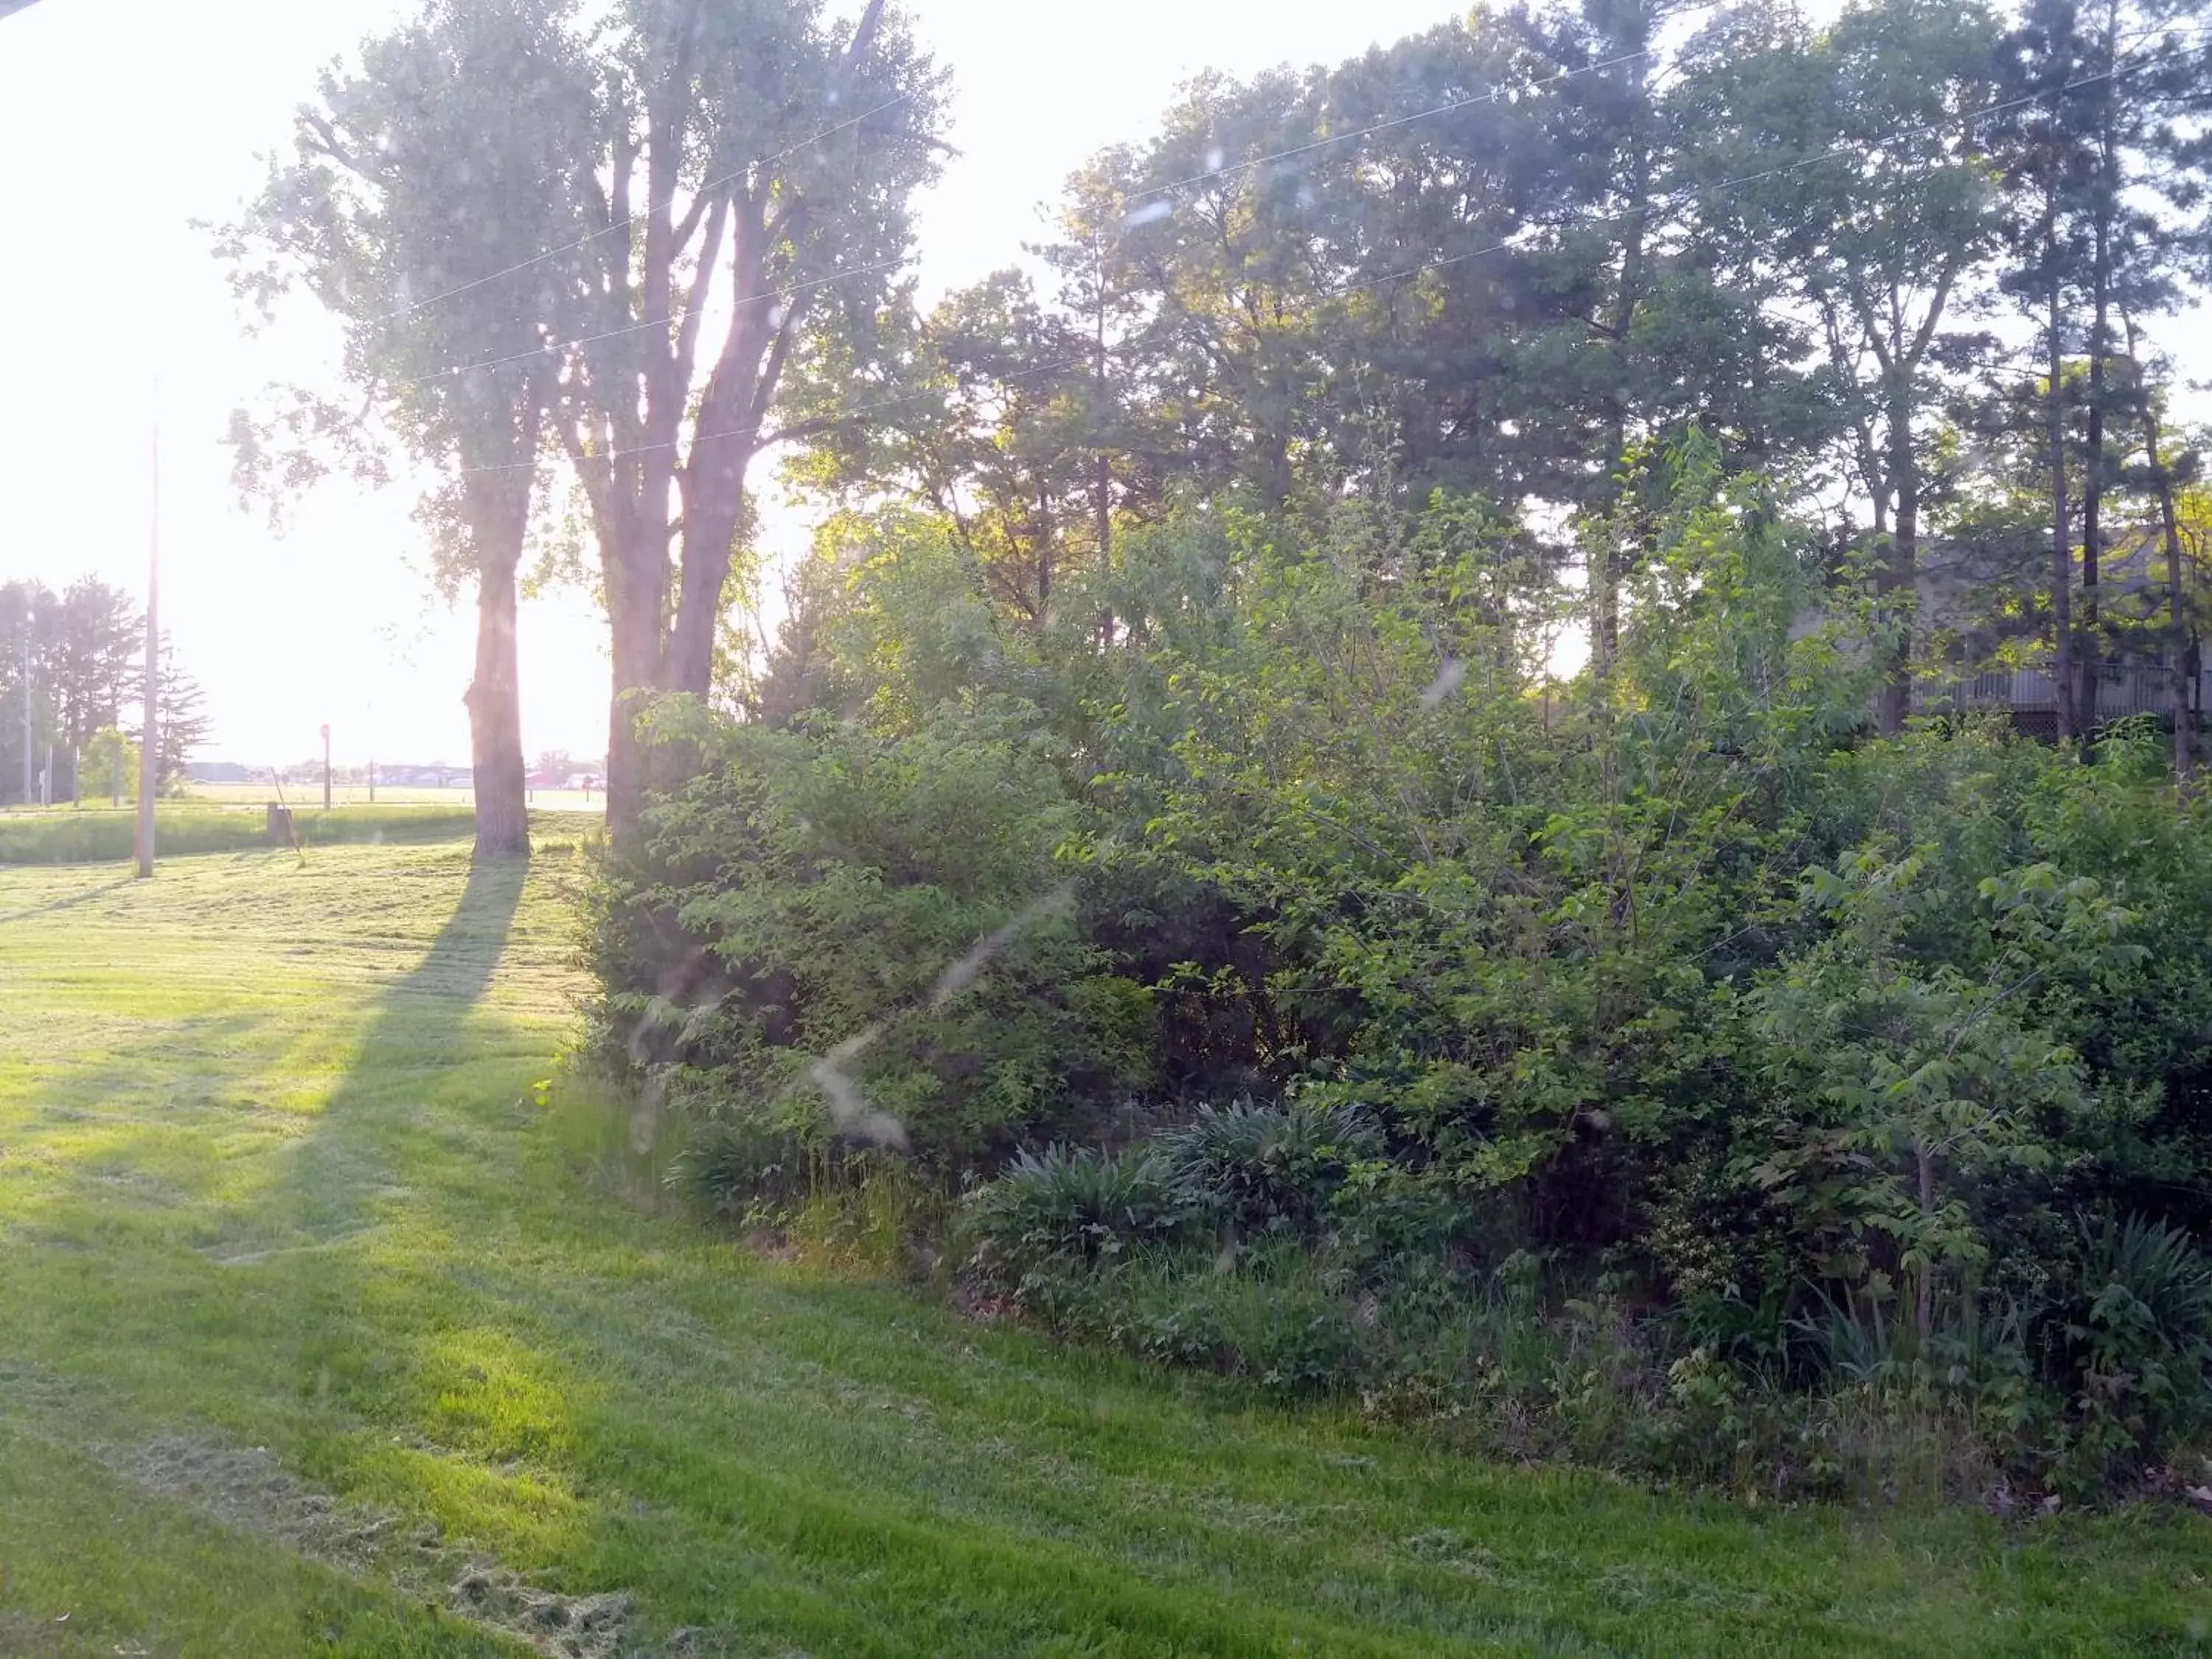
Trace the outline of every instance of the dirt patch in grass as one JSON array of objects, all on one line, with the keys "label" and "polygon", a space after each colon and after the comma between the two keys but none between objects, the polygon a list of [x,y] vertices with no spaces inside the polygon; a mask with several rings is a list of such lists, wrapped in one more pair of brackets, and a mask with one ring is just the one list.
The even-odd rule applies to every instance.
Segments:
[{"label": "dirt patch in grass", "polygon": [[35,1414],[59,1410],[69,1404],[73,1392],[70,1385],[39,1366],[20,1362],[0,1362],[0,1413],[10,1411]]},{"label": "dirt patch in grass", "polygon": [[[133,1448],[97,1447],[94,1455],[110,1469],[154,1493],[179,1501],[217,1522],[283,1544],[303,1555],[357,1571],[372,1566],[401,1541],[398,1517],[351,1509],[298,1481],[266,1448],[236,1448],[193,1436],[172,1433]],[[428,1540],[409,1540],[418,1547],[435,1544],[434,1534]]]},{"label": "dirt patch in grass", "polygon": [[17,1224],[4,1230],[9,1243],[17,1248],[41,1249],[71,1255],[81,1255],[92,1251],[93,1246],[88,1241],[57,1229],[30,1224]]},{"label": "dirt patch in grass", "polygon": [[312,1237],[285,1243],[258,1246],[243,1245],[238,1241],[225,1241],[201,1247],[200,1253],[214,1265],[222,1267],[244,1267],[285,1256],[338,1248],[374,1233],[374,1226],[362,1226],[344,1231],[325,1237]]},{"label": "dirt patch in grass", "polygon": [[170,1433],[135,1447],[95,1447],[93,1454],[102,1465],[152,1493],[179,1502],[220,1524],[249,1533],[353,1574],[386,1577],[418,1597],[434,1598],[441,1590],[451,1612],[474,1623],[521,1639],[550,1659],[623,1659],[644,1651],[626,1641],[634,1613],[633,1597],[623,1591],[572,1597],[542,1589],[461,1545],[444,1540],[434,1523],[407,1527],[397,1516],[347,1505],[299,1480],[265,1448],[240,1448],[198,1436]]},{"label": "dirt patch in grass", "polygon": [[633,1599],[621,1591],[585,1597],[566,1597],[535,1589],[514,1574],[498,1568],[474,1567],[464,1571],[451,1587],[450,1608],[463,1617],[523,1637],[541,1652],[568,1659],[611,1659],[634,1651],[623,1644],[633,1613]]},{"label": "dirt patch in grass", "polygon": [[132,1204],[167,1208],[174,1206],[184,1201],[184,1195],[168,1183],[144,1171],[125,1169],[87,1170],[83,1178],[91,1184],[125,1194]]}]

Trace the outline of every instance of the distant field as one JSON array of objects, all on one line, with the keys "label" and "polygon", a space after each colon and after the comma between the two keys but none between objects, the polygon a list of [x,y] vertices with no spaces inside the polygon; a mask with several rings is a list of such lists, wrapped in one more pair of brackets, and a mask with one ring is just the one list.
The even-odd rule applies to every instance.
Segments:
[{"label": "distant field", "polygon": [[[474,796],[469,789],[380,784],[374,793],[375,804],[471,805]],[[274,786],[265,783],[192,785],[188,799],[214,803],[261,805],[276,799]],[[604,793],[594,789],[588,801],[580,791],[544,789],[532,792],[532,806],[555,811],[604,811]],[[293,806],[320,806],[320,787],[287,785],[283,793]],[[365,786],[337,786],[332,791],[333,805],[363,805],[370,802],[370,793]]]},{"label": "distant field", "polygon": [[530,866],[471,864],[465,840],[176,859],[150,884],[90,867],[0,872],[0,1655],[179,1659],[852,1659],[1322,1656],[2059,1655],[2194,1653],[2212,1616],[2212,1522],[2167,1510],[2004,1523],[1974,1511],[1765,1510],[1457,1455],[1339,1410],[1286,1411],[1232,1385],[1159,1373],[960,1317],[938,1298],[763,1259],[608,1179],[598,1146],[635,1130],[555,1063],[575,1029],[577,890],[589,865],[552,836]]}]

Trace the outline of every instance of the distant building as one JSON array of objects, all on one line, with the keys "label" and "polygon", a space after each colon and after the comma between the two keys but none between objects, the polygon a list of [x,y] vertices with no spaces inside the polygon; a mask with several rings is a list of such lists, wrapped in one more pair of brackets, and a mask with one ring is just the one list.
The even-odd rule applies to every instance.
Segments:
[{"label": "distant building", "polygon": [[435,764],[428,765],[397,763],[380,763],[375,769],[378,783],[393,787],[471,788],[474,786],[471,769]]},{"label": "distant building", "polygon": [[[1980,557],[1938,542],[1926,548],[1915,577],[1916,598],[1912,713],[2010,713],[2015,729],[2047,739],[2057,732],[2057,694],[2047,643],[2030,643],[1990,629],[1982,601],[2010,573],[2003,556]],[[2178,702],[2194,723],[2202,725],[2212,706],[2212,672],[2192,650],[2177,653],[2160,642],[2154,631],[2105,647],[2093,675],[2093,725],[2139,714],[2159,716],[2171,725]],[[2137,531],[2118,534],[2100,550],[2100,594],[2106,620],[2160,630],[2170,594],[2162,543],[2154,532]],[[1795,640],[1831,620],[1817,604],[1801,613],[1790,629]],[[1863,643],[1846,643],[1846,655],[1859,657]],[[2077,550],[2075,599],[2081,603]],[[2089,644],[2077,633],[2077,653]],[[2081,682],[2069,702],[2079,702]]]},{"label": "distant building", "polygon": [[[1956,648],[1965,672],[1954,682],[1930,686],[1915,696],[1917,710],[2010,710],[2018,728],[2045,738],[2056,735],[2057,691],[2048,661],[2002,666],[1988,661],[2006,642],[1977,632],[1971,625],[1974,600],[2000,574],[1969,560],[1949,558],[1940,546],[1917,576],[1918,620],[1923,628],[1960,629]],[[2212,675],[2191,653],[2174,653],[2156,639],[2140,636],[2104,647],[2093,675],[2094,724],[2137,714],[2173,717],[2177,701],[2198,722],[2212,702]],[[2165,618],[2169,592],[2162,543],[2154,532],[2121,532],[2101,547],[2100,592],[2107,620],[2157,627]],[[2076,652],[2096,648],[2094,637],[2077,637]],[[2075,586],[2075,602],[2080,605],[2083,589]]]},{"label": "distant building", "polygon": [[204,784],[243,784],[258,781],[256,772],[241,763],[223,762],[188,762],[185,769],[188,782]]}]

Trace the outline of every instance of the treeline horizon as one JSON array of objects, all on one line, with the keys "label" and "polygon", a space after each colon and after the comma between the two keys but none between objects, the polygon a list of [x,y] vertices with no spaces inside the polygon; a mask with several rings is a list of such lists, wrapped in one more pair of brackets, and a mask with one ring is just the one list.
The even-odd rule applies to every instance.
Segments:
[{"label": "treeline horizon", "polygon": [[[139,787],[138,746],[143,739],[146,639],[144,614],[130,593],[99,578],[83,575],[58,593],[33,578],[0,583],[0,804],[23,803],[27,712],[34,800],[44,780],[57,801],[109,797],[135,799]],[[157,779],[164,794],[181,789],[191,756],[212,731],[198,684],[177,661],[165,632],[156,696]]]},{"label": "treeline horizon", "polygon": [[[896,10],[871,3],[848,36],[780,9],[639,0],[589,40],[556,0],[443,0],[325,85],[289,160],[221,243],[242,297],[269,308],[301,286],[349,325],[348,375],[368,411],[295,387],[234,427],[240,484],[276,501],[336,469],[378,478],[400,447],[453,482],[422,504],[442,582],[479,600],[480,771],[511,794],[521,765],[511,632],[526,549],[541,579],[595,573],[615,657],[609,764],[617,823],[643,799],[629,744],[641,700],[669,690],[747,704],[763,657],[746,498],[765,453],[810,501],[861,512],[910,501],[948,519],[1002,601],[1036,617],[1069,568],[1111,559],[1115,535],[1196,499],[1279,519],[1377,489],[1412,512],[1438,489],[1512,520],[1546,577],[1575,572],[1589,658],[1601,670],[1618,635],[1621,586],[1650,544],[1657,457],[1696,428],[1883,592],[1880,730],[1905,718],[1914,675],[2034,659],[2057,677],[2060,732],[2094,730],[2100,663],[2197,660],[2189,572],[2203,556],[2197,443],[2171,407],[2184,374],[2159,338],[2206,274],[2205,21],[2185,3],[1856,6],[1820,25],[1784,7],[1613,4],[1480,11],[1335,67],[1195,81],[1152,135],[1103,152],[1073,179],[1031,269],[1011,269],[919,312],[909,278],[913,191],[935,175],[947,78]],[[1946,602],[1915,616],[1932,574]]]}]

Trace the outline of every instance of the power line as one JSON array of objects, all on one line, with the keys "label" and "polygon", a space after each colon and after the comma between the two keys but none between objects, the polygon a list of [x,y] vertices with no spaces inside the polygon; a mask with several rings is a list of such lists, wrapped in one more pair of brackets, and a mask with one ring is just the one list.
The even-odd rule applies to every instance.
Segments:
[{"label": "power line", "polygon": [[[1227,166],[1216,167],[1125,196],[1124,204],[1138,204],[1186,188],[1227,178],[1432,117],[1483,104],[1517,93],[1533,91],[1584,75],[1595,73],[1655,55],[1662,49],[1655,46],[1519,84],[1450,100],[1424,109]],[[2148,30],[2138,39],[2166,39],[2204,31]],[[2062,91],[2106,79],[2119,72],[2116,68],[2055,89]],[[1713,9],[1725,0],[1704,0],[1704,3],[1689,8],[1683,15]],[[2040,99],[2054,89],[2045,89],[2033,96]]]},{"label": "power line", "polygon": [[[938,388],[927,391],[907,393],[872,404],[856,405],[840,411],[837,419],[922,401],[939,395]],[[1002,385],[1097,360],[1096,350],[1058,361],[1034,365],[1003,377]],[[611,447],[592,459],[611,461],[678,447],[686,441],[681,438]],[[769,424],[763,420],[746,427],[692,434],[690,441],[693,444],[730,437],[757,437]],[[475,476],[535,468],[538,461],[488,465],[460,470],[457,476]]]},{"label": "power line", "polygon": [[[1716,183],[1686,185],[1643,205],[1601,215],[1578,216],[1583,223],[1609,223],[1642,213],[1666,210],[1686,203],[1740,188],[1844,156],[1866,154],[1865,146],[1851,143]],[[1512,236],[1485,246],[1442,257],[1328,290],[1324,297],[1334,297],[1512,248],[1531,234],[1563,229],[1575,222],[1571,220],[1549,224],[1536,221]],[[1987,106],[1964,118],[1969,126],[1998,114],[2118,76],[2123,67],[2118,65],[2098,73]]]},{"label": "power line", "polygon": [[[1498,100],[1507,96],[1534,90],[1654,56],[1661,48],[1653,46],[1529,81],[1461,98],[1228,166],[1212,167],[1202,173],[1146,189],[1123,198],[1125,204],[1141,203],[1189,186],[1212,182],[1318,151],[1332,145],[1353,141],[1433,117]],[[1704,0],[1684,14],[1713,10],[1725,0]]]},{"label": "power line", "polygon": [[[1158,185],[1123,198],[1127,202],[1145,202],[1194,185],[1231,177],[1414,122],[1652,57],[1660,48],[1647,47],[1520,84],[1460,99]],[[691,313],[678,312],[665,319],[650,319],[574,338],[548,341],[524,351],[432,371],[391,382],[394,387],[416,386],[471,372],[508,367],[559,351],[671,325]],[[382,323],[488,284],[636,223],[644,210],[578,240],[370,320]],[[701,185],[698,194],[722,188],[757,167],[769,166],[906,101],[912,94],[902,93],[783,149]],[[1346,285],[1332,292],[1346,294],[1512,247],[1525,232],[1497,243]],[[1686,188],[1659,204],[1758,181],[1855,151],[1848,145],[1718,185]],[[903,258],[854,268],[787,289],[736,301],[738,306],[758,304],[902,264]],[[2121,64],[2111,69],[1990,107],[1967,118],[1970,122],[2118,76]],[[1711,10],[1724,0],[1705,0],[1683,15]],[[1591,222],[1607,222],[1623,215],[1593,216]],[[2160,31],[2162,44],[2172,32]]]},{"label": "power line", "polygon": [[[652,210],[647,208],[562,246],[542,252],[502,270],[455,286],[371,319],[372,324],[386,323],[489,284],[635,225]],[[753,161],[701,185],[694,196],[706,196],[729,185],[756,169],[771,166],[911,99],[911,92],[903,92],[871,109],[837,124],[768,157]]]},{"label": "power line", "polygon": [[[524,351],[434,371],[388,382],[393,388],[424,386],[441,380],[478,370],[496,369],[576,347],[592,344],[655,328],[665,329],[696,313],[679,311],[666,318],[647,319],[583,337],[547,342]],[[811,281],[732,301],[732,309],[782,300],[859,276],[893,269],[907,263],[903,256],[854,267]]]},{"label": "power line", "polygon": [[[1422,120],[1601,71],[1653,56],[1660,48],[1650,46],[1519,84],[1468,96],[1147,189],[1123,199],[1140,203],[1194,185],[1225,178]],[[494,283],[635,224],[645,213],[641,212],[497,271],[408,304],[370,320],[374,324],[389,321]],[[599,342],[679,320],[684,313],[669,319],[641,322],[599,334],[548,343],[530,351],[437,371],[395,383],[408,386],[473,369],[505,367],[555,349]],[[755,168],[769,166],[908,100],[913,94],[905,92],[770,156],[702,184],[697,193],[703,194],[724,187]],[[810,288],[904,262],[901,260],[855,270],[802,287]],[[1704,0],[1684,15],[1712,10],[1726,0]],[[747,304],[774,296],[757,296]]]},{"label": "power line", "polygon": [[[1845,155],[1866,153],[1861,145],[1847,144],[1711,184],[1687,185],[1639,207],[1533,225],[1499,241],[1326,289],[1316,297],[1331,299],[1513,248],[1531,234],[1563,231],[1574,223],[1601,224],[1732,191]],[[1970,126],[2009,110],[2114,77],[2132,66],[2116,64],[2109,69],[1986,106],[1964,118]],[[1003,384],[1097,361],[1101,354],[1096,349],[1052,362],[1036,365],[1006,377]],[[934,388],[843,410],[841,418],[925,400],[939,394]],[[609,449],[598,458],[610,461],[678,446],[686,441],[679,438]],[[731,437],[757,437],[769,423],[763,420],[744,427],[690,434],[691,444]],[[462,476],[523,470],[538,465],[534,461],[464,469]],[[1134,345],[1107,348],[1104,356],[1123,356],[1138,349]]]}]

